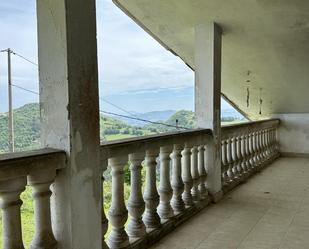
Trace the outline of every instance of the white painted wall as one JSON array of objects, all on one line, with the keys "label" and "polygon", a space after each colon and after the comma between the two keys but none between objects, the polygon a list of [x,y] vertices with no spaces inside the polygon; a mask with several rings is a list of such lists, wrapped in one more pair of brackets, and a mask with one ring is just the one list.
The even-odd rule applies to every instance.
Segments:
[{"label": "white painted wall", "polygon": [[302,114],[278,114],[274,115],[274,118],[279,118],[281,121],[280,125],[279,132],[280,152],[291,153],[309,153],[309,113]]}]

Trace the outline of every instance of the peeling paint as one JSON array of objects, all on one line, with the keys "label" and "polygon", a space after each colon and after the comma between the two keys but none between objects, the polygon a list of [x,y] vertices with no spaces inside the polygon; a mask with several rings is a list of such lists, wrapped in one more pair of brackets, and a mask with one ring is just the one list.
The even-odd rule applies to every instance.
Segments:
[{"label": "peeling paint", "polygon": [[262,88],[260,88],[260,92],[259,105],[259,114],[262,115],[262,106],[263,102],[262,95]]},{"label": "peeling paint", "polygon": [[246,104],[247,102],[247,107],[249,107],[250,103],[250,91],[248,86],[247,89],[247,97]]}]

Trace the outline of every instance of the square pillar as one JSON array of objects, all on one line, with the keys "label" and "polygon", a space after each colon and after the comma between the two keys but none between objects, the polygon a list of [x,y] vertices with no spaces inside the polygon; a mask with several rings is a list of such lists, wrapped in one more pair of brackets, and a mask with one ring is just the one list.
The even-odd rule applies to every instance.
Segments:
[{"label": "square pillar", "polygon": [[210,193],[214,201],[218,201],[222,197],[221,176],[221,69],[222,29],[216,24],[214,23],[198,24],[195,29],[195,86],[195,112],[197,120],[197,126],[200,128],[204,128],[211,129],[213,134],[212,140],[207,144],[206,151],[206,164],[208,177],[207,178],[207,185]]},{"label": "square pillar", "polygon": [[99,112],[98,79],[96,29],[96,15],[95,0],[37,0],[38,41],[41,118],[42,128],[41,132],[42,146],[65,150],[68,157],[67,168],[59,172],[53,185],[52,208],[52,222],[59,249],[83,249],[87,248],[96,249],[102,248],[102,226],[101,222],[102,210],[102,189],[100,159]]}]

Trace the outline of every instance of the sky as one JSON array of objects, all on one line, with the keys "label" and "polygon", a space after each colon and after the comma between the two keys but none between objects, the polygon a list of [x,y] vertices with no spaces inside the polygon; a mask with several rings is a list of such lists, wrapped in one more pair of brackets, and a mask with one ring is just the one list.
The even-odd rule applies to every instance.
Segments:
[{"label": "sky", "polygon": [[[100,109],[119,113],[123,112],[105,102],[104,99],[131,112],[144,112],[164,110],[194,110],[194,73],[178,58],[165,49],[113,4],[111,0],[97,0],[97,20],[99,73]],[[0,1],[0,50],[10,47],[14,51],[35,62],[37,61],[36,8],[34,0],[9,0],[11,1]],[[38,67],[16,56],[12,55],[12,66],[13,84],[33,91],[38,92]],[[0,112],[7,112],[7,53],[0,53]],[[15,108],[31,102],[38,102],[38,96],[13,87],[13,104]],[[223,100],[222,109],[232,108]]]}]

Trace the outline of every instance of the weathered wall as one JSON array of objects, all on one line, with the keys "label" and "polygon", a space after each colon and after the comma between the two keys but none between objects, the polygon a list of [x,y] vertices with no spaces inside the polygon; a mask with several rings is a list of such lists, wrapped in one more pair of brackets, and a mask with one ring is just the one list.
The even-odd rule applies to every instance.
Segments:
[{"label": "weathered wall", "polygon": [[305,113],[303,114],[277,114],[273,117],[281,119],[281,122],[279,132],[280,152],[287,153],[301,153],[301,154],[305,153],[309,155],[309,113]]}]

